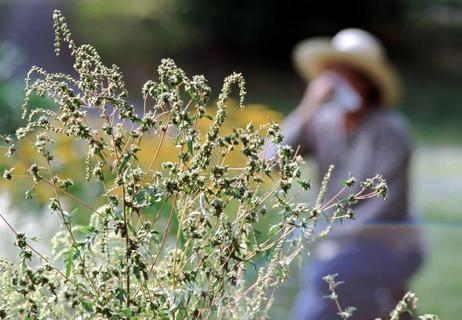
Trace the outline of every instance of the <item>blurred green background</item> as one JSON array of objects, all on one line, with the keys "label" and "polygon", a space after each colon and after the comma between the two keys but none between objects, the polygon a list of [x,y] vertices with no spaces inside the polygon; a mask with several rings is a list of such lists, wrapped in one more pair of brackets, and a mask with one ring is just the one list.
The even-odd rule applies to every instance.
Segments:
[{"label": "blurred green background", "polygon": [[[403,99],[399,107],[409,120],[416,146],[412,176],[413,198],[416,207],[423,213],[429,253],[425,266],[413,281],[412,287],[420,297],[422,311],[438,313],[442,319],[458,319],[462,313],[462,209],[462,96],[460,88],[462,76],[462,2],[446,0],[387,0],[377,1],[359,0],[341,1],[263,0],[145,0],[15,1],[2,0],[0,6],[0,132],[9,133],[18,123],[24,76],[31,65],[43,66],[51,71],[72,72],[71,62],[66,55],[56,58],[53,53],[52,12],[54,8],[62,9],[78,42],[93,43],[107,62],[120,65],[131,90],[131,99],[135,104],[141,101],[140,86],[154,76],[155,68],[162,57],[172,57],[189,73],[203,73],[216,91],[220,87],[222,79],[233,71],[243,72],[248,82],[248,102],[259,103],[286,114],[298,104],[305,86],[292,69],[290,56],[293,46],[303,38],[316,35],[332,35],[342,28],[359,27],[373,32],[385,43],[389,56],[401,71],[404,90]],[[273,314],[275,319],[287,318],[291,303],[298,288],[298,273],[294,271],[293,276],[279,296]]]}]

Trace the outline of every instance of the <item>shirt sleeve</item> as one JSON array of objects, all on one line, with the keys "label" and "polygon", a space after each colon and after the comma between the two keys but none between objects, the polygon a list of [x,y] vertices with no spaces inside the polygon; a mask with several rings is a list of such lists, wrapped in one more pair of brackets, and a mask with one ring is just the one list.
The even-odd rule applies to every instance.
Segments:
[{"label": "shirt sleeve", "polygon": [[[309,122],[304,121],[300,114],[298,110],[294,110],[287,116],[282,125],[281,130],[284,138],[281,144],[284,145],[290,145],[294,150],[298,150],[298,154],[303,156],[309,154],[313,152],[313,139],[314,131],[312,127],[314,120],[308,121]],[[268,147],[266,153],[265,158],[271,158],[277,151],[277,146],[268,141]]]}]

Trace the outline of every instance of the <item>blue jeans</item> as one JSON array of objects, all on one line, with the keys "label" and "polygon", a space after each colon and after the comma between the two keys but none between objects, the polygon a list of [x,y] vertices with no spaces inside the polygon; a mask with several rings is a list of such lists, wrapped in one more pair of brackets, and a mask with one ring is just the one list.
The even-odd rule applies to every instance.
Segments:
[{"label": "blue jeans", "polygon": [[301,290],[294,307],[294,320],[339,320],[338,311],[333,301],[322,297],[330,294],[327,283],[322,280],[323,276],[330,274],[338,274],[336,280],[345,282],[336,288],[340,303],[343,309],[349,306],[357,308],[352,319],[359,320],[370,320],[379,317],[388,318],[388,314],[407,291],[407,283],[409,279],[417,270],[423,259],[423,254],[419,248],[407,254],[398,254],[386,245],[379,243],[364,243],[356,242],[347,246],[338,255],[327,261],[316,260],[311,262],[305,272]]}]

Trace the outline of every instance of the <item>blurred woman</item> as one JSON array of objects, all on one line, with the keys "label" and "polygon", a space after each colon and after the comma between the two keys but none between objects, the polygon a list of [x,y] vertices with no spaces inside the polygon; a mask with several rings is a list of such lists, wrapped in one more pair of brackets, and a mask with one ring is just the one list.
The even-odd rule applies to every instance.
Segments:
[{"label": "blurred woman", "polygon": [[328,274],[339,274],[338,279],[346,282],[337,288],[342,307],[352,306],[356,307],[354,319],[360,320],[386,316],[406,292],[408,280],[415,273],[422,261],[422,247],[419,236],[412,224],[415,220],[409,206],[409,187],[408,176],[411,147],[409,136],[403,117],[391,108],[397,103],[399,87],[397,76],[393,68],[387,61],[381,44],[375,37],[365,31],[357,29],[345,29],[331,39],[317,38],[303,41],[294,49],[294,60],[296,68],[309,84],[300,105],[289,115],[284,124],[285,143],[297,148],[302,155],[312,154],[318,164],[321,178],[332,163],[335,167],[325,199],[332,199],[342,186],[341,181],[351,174],[359,181],[381,174],[389,185],[388,199],[371,199],[360,202],[353,208],[355,219],[336,226],[326,240],[320,241],[313,258],[304,273],[302,287],[294,308],[294,320],[323,320],[338,319],[338,310],[334,302],[322,297],[329,294],[327,285],[321,278]]}]

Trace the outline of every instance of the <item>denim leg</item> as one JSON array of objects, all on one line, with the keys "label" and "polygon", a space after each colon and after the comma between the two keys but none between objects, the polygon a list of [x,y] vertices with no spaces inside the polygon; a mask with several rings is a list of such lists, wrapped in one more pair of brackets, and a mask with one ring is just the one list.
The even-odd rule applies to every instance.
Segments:
[{"label": "denim leg", "polygon": [[399,256],[383,244],[369,243],[354,243],[343,250],[339,255],[328,261],[312,261],[305,271],[305,280],[294,307],[293,320],[339,320],[334,302],[321,297],[329,295],[328,286],[321,278],[328,274],[339,274],[337,280],[346,282],[336,288],[342,308],[353,306],[357,308],[354,319],[359,320],[373,319],[377,317],[387,317],[389,312],[405,293],[408,279],[417,269],[422,259],[421,253],[417,252]]}]

